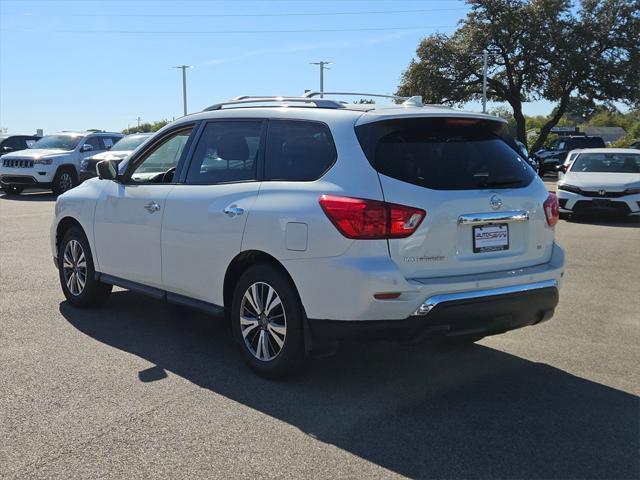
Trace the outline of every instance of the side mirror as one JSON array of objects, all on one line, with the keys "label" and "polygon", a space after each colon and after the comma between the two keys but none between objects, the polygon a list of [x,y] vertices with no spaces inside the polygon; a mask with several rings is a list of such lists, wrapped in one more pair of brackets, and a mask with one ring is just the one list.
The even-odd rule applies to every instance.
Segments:
[{"label": "side mirror", "polygon": [[80,150],[81,153],[92,151],[93,151],[93,146],[90,144],[83,144]]},{"label": "side mirror", "polygon": [[559,172],[566,173],[567,169],[566,165],[562,164],[556,166],[556,171]]},{"label": "side mirror", "polygon": [[117,165],[115,162],[108,160],[104,160],[97,163],[96,168],[97,173],[99,179],[104,180],[117,180]]}]

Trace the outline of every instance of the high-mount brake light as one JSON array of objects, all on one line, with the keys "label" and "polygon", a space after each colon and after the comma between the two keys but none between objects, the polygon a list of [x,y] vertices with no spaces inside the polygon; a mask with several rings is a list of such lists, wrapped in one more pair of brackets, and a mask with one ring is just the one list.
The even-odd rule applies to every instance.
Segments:
[{"label": "high-mount brake light", "polygon": [[320,205],[329,219],[334,225],[345,237],[355,239],[384,239],[405,238],[411,235],[425,218],[426,212],[422,209],[375,200],[329,195],[322,195],[319,200]]},{"label": "high-mount brake light", "polygon": [[476,119],[460,118],[447,118],[445,122],[447,126],[455,127],[456,126],[474,126],[479,124],[480,120]]}]

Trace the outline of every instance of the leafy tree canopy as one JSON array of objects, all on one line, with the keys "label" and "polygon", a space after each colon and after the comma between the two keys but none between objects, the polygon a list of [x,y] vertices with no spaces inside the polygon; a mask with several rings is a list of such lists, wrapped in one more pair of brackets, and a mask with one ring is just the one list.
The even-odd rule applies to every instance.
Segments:
[{"label": "leafy tree canopy", "polygon": [[536,150],[544,143],[552,127],[556,125],[567,111],[586,119],[597,112],[595,101],[604,102],[620,101],[632,105],[640,105],[640,0],[581,0],[576,6],[569,0],[467,0],[471,10],[452,35],[435,34],[423,39],[417,49],[417,55],[403,74],[398,91],[399,95],[422,95],[427,103],[446,103],[459,105],[472,100],[480,100],[482,95],[483,50],[488,50],[488,100],[508,103],[512,111],[517,138],[526,144],[526,120],[521,108],[524,102],[544,99],[557,103],[554,111],[540,128],[540,135],[531,149]]},{"label": "leafy tree canopy", "polygon": [[130,127],[122,130],[123,135],[124,134],[142,133],[149,132],[156,132],[169,123],[169,120],[159,120],[161,121],[149,122],[141,123],[140,126]]}]

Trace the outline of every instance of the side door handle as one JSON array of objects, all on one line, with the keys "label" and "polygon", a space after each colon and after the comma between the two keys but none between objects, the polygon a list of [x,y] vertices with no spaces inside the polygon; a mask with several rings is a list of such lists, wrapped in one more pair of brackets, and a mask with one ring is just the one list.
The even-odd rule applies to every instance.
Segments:
[{"label": "side door handle", "polygon": [[153,213],[160,210],[160,205],[154,201],[152,201],[144,205],[144,207],[149,213]]},{"label": "side door handle", "polygon": [[223,213],[230,217],[238,216],[243,214],[245,210],[242,208],[234,204],[227,207],[223,210]]}]

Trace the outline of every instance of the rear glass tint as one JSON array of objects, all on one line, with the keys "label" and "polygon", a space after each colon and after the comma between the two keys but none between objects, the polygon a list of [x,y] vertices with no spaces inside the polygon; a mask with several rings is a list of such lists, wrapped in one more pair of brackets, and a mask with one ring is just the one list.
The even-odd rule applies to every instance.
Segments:
[{"label": "rear glass tint", "polygon": [[531,183],[536,174],[518,152],[515,144],[509,144],[506,135],[506,125],[498,122],[458,118],[404,118],[371,123],[356,127],[356,133],[367,158],[377,171],[387,176],[409,183],[436,190],[464,190],[490,188],[512,188],[523,187]]},{"label": "rear glass tint", "polygon": [[304,181],[312,181],[318,179],[332,166],[336,159],[336,152],[331,135],[327,126],[318,122],[279,120],[270,120],[267,137],[265,175],[265,180]]}]

